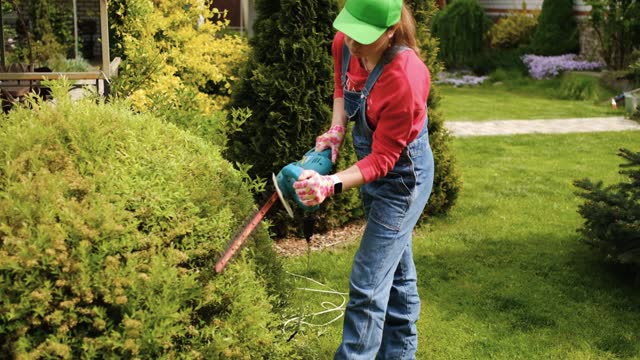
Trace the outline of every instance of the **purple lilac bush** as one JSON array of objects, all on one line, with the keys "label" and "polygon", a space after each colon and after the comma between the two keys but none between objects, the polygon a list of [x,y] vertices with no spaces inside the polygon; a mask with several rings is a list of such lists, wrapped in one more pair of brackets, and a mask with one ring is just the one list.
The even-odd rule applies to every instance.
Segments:
[{"label": "purple lilac bush", "polygon": [[461,76],[444,72],[440,72],[437,77],[434,81],[434,83],[439,84],[451,84],[455,86],[473,85],[477,85],[483,82],[488,79],[488,76],[483,76],[463,75]]},{"label": "purple lilac bush", "polygon": [[542,56],[527,54],[522,57],[523,63],[528,66],[529,74],[535,79],[539,79],[557,76],[561,71],[578,70],[582,71],[587,70],[594,70],[602,68],[603,64],[600,62],[594,62],[578,60],[576,54],[568,54],[557,56]]}]

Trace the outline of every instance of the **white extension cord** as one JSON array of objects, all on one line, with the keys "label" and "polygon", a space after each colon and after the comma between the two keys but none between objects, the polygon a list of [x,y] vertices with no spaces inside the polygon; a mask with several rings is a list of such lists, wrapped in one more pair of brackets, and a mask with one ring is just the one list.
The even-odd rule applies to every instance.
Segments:
[{"label": "white extension cord", "polygon": [[[306,287],[297,287],[298,290],[322,293],[341,296],[343,302],[339,305],[329,301],[323,301],[320,305],[324,310],[306,315],[304,314],[289,319],[284,322],[283,327],[285,330],[290,323],[295,322],[298,328],[301,325],[306,325],[312,327],[322,327],[327,326],[338,320],[344,315],[345,307],[347,300],[347,293],[339,292],[313,279],[300,275],[289,272],[286,272],[295,277],[305,279],[329,290],[318,289]],[[337,316],[327,322],[319,324],[307,321],[304,320],[333,312],[338,312]]]}]

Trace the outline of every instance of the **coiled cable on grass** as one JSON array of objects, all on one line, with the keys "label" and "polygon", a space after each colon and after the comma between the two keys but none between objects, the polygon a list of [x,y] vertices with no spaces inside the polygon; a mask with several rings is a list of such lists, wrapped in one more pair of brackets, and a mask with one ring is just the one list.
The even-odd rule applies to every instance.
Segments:
[{"label": "coiled cable on grass", "polygon": [[[338,320],[344,315],[345,307],[347,300],[347,293],[339,292],[326,286],[320,282],[305,276],[289,272],[286,272],[292,276],[304,279],[308,282],[312,282],[329,290],[318,289],[309,287],[296,287],[297,290],[337,295],[341,297],[342,301],[340,305],[336,305],[335,303],[328,301],[324,301],[320,303],[321,306],[324,310],[313,313],[307,314],[305,315],[302,310],[300,315],[289,319],[284,322],[283,327],[285,330],[288,325],[295,321],[296,325],[296,329],[293,334],[289,337],[288,341],[290,341],[297,333],[301,325],[306,325],[312,327],[322,327],[327,326]],[[322,324],[318,324],[304,320],[333,312],[339,312],[334,318]]]}]

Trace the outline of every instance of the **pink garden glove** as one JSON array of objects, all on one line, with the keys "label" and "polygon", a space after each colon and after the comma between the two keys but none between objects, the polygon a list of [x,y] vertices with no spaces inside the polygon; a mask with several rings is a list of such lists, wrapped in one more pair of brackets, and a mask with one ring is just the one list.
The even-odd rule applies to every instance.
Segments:
[{"label": "pink garden glove", "polygon": [[306,206],[314,206],[319,204],[334,193],[334,179],[330,176],[323,176],[313,170],[303,170],[299,178],[293,185],[296,193],[301,202]]},{"label": "pink garden glove", "polygon": [[317,137],[316,142],[315,151],[319,152],[330,147],[331,151],[331,161],[335,164],[339,151],[339,150],[345,135],[345,127],[340,125],[333,125],[328,131],[321,135]]}]

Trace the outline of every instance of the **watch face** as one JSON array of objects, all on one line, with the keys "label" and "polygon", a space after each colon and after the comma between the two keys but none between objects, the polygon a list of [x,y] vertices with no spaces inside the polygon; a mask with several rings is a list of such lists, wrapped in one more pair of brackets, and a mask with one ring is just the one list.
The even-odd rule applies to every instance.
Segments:
[{"label": "watch face", "polygon": [[335,183],[334,186],[334,194],[338,194],[342,192],[342,184],[340,181],[339,183]]}]

